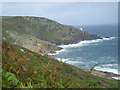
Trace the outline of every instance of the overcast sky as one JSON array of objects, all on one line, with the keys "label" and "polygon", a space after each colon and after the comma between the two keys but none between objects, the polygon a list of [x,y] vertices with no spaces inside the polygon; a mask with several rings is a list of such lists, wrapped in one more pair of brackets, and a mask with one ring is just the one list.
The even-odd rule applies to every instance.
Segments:
[{"label": "overcast sky", "polygon": [[41,2],[33,3],[22,2],[24,3],[18,2],[4,2],[6,3],[2,3],[2,15],[5,16],[32,16],[45,17],[56,21],[63,24],[72,25],[94,25],[117,24],[118,22],[118,3],[112,2],[94,2],[55,2]]}]

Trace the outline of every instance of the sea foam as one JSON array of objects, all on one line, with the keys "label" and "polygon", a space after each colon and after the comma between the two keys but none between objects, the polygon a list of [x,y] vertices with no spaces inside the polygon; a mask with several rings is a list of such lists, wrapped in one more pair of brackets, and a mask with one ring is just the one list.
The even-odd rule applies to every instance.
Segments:
[{"label": "sea foam", "polygon": [[111,72],[117,74],[119,74],[117,69],[106,68],[96,67],[94,68],[97,70],[106,71],[107,72]]},{"label": "sea foam", "polygon": [[[64,49],[57,51],[56,52],[54,55],[64,52],[66,52],[68,50],[69,52],[68,48],[81,47],[92,44],[93,45],[99,45],[95,42],[103,42],[103,41],[115,39],[117,37],[109,37],[111,38],[107,38],[92,40],[87,40],[81,41],[75,44],[63,45],[64,44],[58,46],[63,48]],[[111,69],[112,65],[114,67],[118,64],[105,64],[105,67],[104,64],[102,68],[101,66],[99,67],[95,67],[96,70],[107,71],[108,72],[112,72],[118,74],[118,70],[113,68],[114,69]],[[59,60],[57,61],[60,61],[65,62],[69,64],[75,65],[82,62],[78,61],[72,61],[71,58],[63,59],[57,58],[55,58]]]},{"label": "sea foam", "polygon": [[[90,44],[97,45],[96,42],[101,42],[105,40],[111,40],[117,37],[111,37],[109,38],[98,39],[92,40],[87,40],[81,41],[75,44],[64,45],[64,44],[57,46],[63,48],[63,49],[56,51],[57,52],[53,55],[56,55],[62,52],[66,51],[67,48],[71,48],[78,47],[86,46]],[[96,44],[93,44],[94,43]]]},{"label": "sea foam", "polygon": [[99,39],[91,40],[87,40],[81,41],[75,44],[64,45],[64,44],[58,46],[64,48],[75,47],[88,45],[91,43],[100,42],[106,40],[110,40],[115,38],[116,37],[112,37],[108,38]]}]

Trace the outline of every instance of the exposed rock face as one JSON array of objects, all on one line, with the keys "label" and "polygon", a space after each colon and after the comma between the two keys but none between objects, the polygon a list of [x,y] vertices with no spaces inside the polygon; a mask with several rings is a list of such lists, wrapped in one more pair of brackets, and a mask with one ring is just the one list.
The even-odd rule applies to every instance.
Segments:
[{"label": "exposed rock face", "polygon": [[58,23],[58,22],[44,18],[38,17],[31,17],[25,16],[27,17],[16,16],[18,17],[3,17],[2,24],[3,30],[3,34],[2,32],[5,41],[11,42],[15,44],[17,44],[24,47],[29,49],[38,53],[44,53],[53,52],[57,50],[62,49],[56,46],[56,45],[65,44],[69,44],[76,43],[80,41],[85,40],[99,39],[101,38],[96,35],[92,35],[87,31],[82,31],[72,26],[64,25]]},{"label": "exposed rock face", "polygon": [[16,44],[26,48],[34,52],[39,53],[54,53],[54,51],[58,50],[62,49],[61,48],[52,43],[41,40],[36,38],[31,35],[27,35],[23,34],[25,35],[20,35],[16,32],[13,32],[7,31],[10,37],[14,40],[15,40],[13,44]]}]

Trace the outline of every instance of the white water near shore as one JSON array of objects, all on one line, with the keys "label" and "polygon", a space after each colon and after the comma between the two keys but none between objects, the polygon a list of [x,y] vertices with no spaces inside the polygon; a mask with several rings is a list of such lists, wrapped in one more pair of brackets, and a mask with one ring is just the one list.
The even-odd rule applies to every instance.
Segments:
[{"label": "white water near shore", "polygon": [[[63,48],[63,49],[58,51],[57,50],[55,54],[49,54],[52,55],[59,55],[57,54],[64,52],[62,53],[67,52],[67,49],[70,48],[80,47],[89,46],[90,44],[97,45],[97,42],[102,42],[106,40],[111,40],[117,38],[115,37],[109,37],[111,38],[107,38],[92,40],[86,40],[79,42],[75,44],[64,45],[60,45],[58,46]],[[109,66],[107,67],[98,67],[98,66],[94,68],[97,70],[105,71],[110,72],[114,72],[112,73],[118,74],[118,70],[116,69],[112,68],[114,69],[107,68],[110,66],[111,68],[113,66],[114,68],[114,65],[116,66],[118,64],[110,64],[106,64],[106,66]],[[85,63],[81,61],[80,60],[78,61],[73,61],[69,58],[55,58],[59,61],[65,62],[69,64],[75,65],[79,63]]]},{"label": "white water near shore", "polygon": [[[81,41],[75,44],[63,45],[65,44],[59,45],[57,46],[62,48],[64,48],[55,52],[57,53],[48,53],[48,55],[56,55],[60,53],[60,52],[64,52],[66,48],[74,47],[83,46],[89,45],[89,44],[97,42],[102,42],[104,40],[110,40],[115,38],[117,37],[109,37],[111,38],[106,38],[93,40],[87,40]],[[95,45],[97,45],[96,43]]]},{"label": "white water near shore", "polygon": [[[96,66],[94,69],[102,71],[111,72],[117,74],[118,74],[118,70],[116,69],[112,69],[106,67],[113,66],[114,68],[114,66],[118,66],[118,64],[107,64],[105,65],[101,65],[103,66],[107,66],[105,67],[103,67],[103,68],[99,66]],[[67,59],[55,58],[59,61],[60,61],[70,64],[74,65],[79,63],[83,63],[84,62],[76,61],[70,61],[70,59],[68,57]]]},{"label": "white water near shore", "polygon": [[[99,42],[101,42],[105,40],[110,40],[115,38],[117,37],[109,37],[111,38],[106,38],[93,40],[87,40],[81,41],[75,44],[64,45],[64,44],[58,46],[62,48],[64,48],[55,52],[57,53],[53,54],[50,55],[55,55],[61,53],[59,52],[64,52],[66,48],[75,47],[82,46],[80,47],[88,45],[92,43]],[[96,43],[95,45],[97,45]]]}]

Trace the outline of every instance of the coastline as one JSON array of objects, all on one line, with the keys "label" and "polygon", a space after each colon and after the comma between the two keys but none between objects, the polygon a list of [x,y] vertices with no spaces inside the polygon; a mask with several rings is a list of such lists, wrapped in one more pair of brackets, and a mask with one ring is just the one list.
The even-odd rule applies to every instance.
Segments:
[{"label": "coastline", "polygon": [[[68,47],[75,47],[81,44],[82,45],[83,44],[86,43],[86,42],[88,43],[98,42],[103,40],[110,40],[110,39],[114,39],[115,37],[104,37],[102,39],[94,39],[94,40],[84,40],[74,44],[64,45],[63,44],[58,46],[59,47],[63,48],[61,50],[55,51],[55,53],[50,53],[48,55],[51,55],[53,56],[59,53],[59,52],[63,52],[65,48],[68,48]],[[101,77],[108,78],[108,79],[116,79],[116,80],[120,80],[120,74],[114,73],[114,72],[109,72],[109,71],[102,71],[102,70],[97,70],[97,69],[94,69],[92,70],[91,74],[96,75]],[[87,72],[89,72],[90,70],[89,68],[85,68],[86,67],[76,66],[77,67],[80,68],[82,70]],[[62,60],[62,59],[59,59],[59,60],[57,59],[59,61],[65,62],[66,64],[67,60]],[[87,41],[90,41],[90,42],[87,42]],[[67,63],[67,64],[69,64]],[[71,64],[70,65],[71,65]],[[75,66],[75,65],[74,65]]]},{"label": "coastline", "polygon": [[[91,73],[91,74],[105,78],[112,79],[120,80],[120,74],[116,74],[111,72],[98,70],[94,69],[93,69]],[[83,67],[77,66],[75,67],[77,67],[84,71],[89,72],[90,70],[91,69]]]}]

